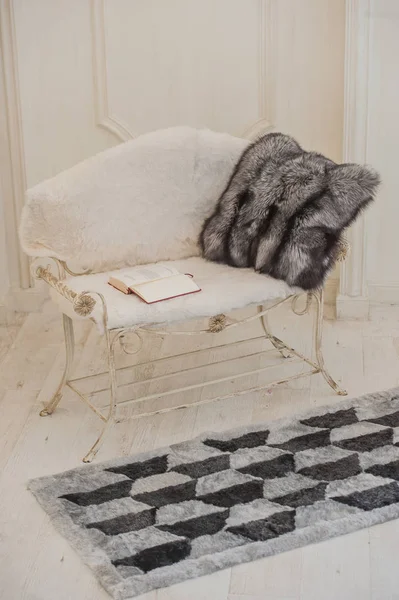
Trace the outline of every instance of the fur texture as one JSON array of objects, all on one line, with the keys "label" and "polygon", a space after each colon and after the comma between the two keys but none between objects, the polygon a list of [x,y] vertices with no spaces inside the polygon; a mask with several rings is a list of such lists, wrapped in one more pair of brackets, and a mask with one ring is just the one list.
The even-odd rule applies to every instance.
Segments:
[{"label": "fur texture", "polygon": [[224,134],[184,127],[177,127],[149,133],[105,151],[28,190],[20,228],[20,238],[23,249],[29,256],[52,256],[66,261],[72,266],[86,267],[94,271],[102,271],[164,260],[175,260],[199,255],[198,238],[205,218],[212,211],[248,141]]},{"label": "fur texture", "polygon": [[372,200],[379,184],[379,175],[369,167],[352,164],[337,165],[320,154],[304,151],[294,139],[279,133],[266,135],[246,149],[238,163],[226,188],[220,198],[215,211],[206,221],[200,237],[200,244],[204,255],[207,259],[239,267],[253,267],[259,272],[286,281],[289,285],[311,290],[321,286],[335,261],[339,239],[343,232]]},{"label": "fur texture", "polygon": [[[68,278],[68,284],[76,293],[88,290],[100,292],[106,299],[109,329],[136,326],[151,323],[168,323],[204,317],[210,317],[220,312],[225,313],[254,304],[261,304],[274,300],[285,298],[295,292],[285,282],[260,275],[249,269],[235,269],[231,267],[210,262],[197,257],[167,263],[184,273],[194,273],[196,283],[202,288],[201,293],[188,295],[166,302],[161,302],[149,305],[133,295],[124,295],[107,284],[110,272],[99,273]],[[51,294],[61,311],[74,319],[78,318],[71,303],[52,289]],[[98,301],[92,315],[101,333],[103,333],[102,310]],[[129,268],[113,273],[129,272]]]},{"label": "fur texture", "polygon": [[[398,458],[399,448],[395,446],[399,404],[399,388],[324,407],[320,406],[308,413],[264,424],[253,425],[223,432],[203,434],[197,439],[143,454],[86,466],[31,481],[30,488],[59,531],[73,546],[114,599],[121,600],[236,565],[361,529],[399,517]],[[386,423],[377,430],[391,434],[389,442],[367,435],[368,447],[347,451],[328,443],[328,437],[341,430],[352,443],[365,441],[361,431],[348,432],[347,422],[357,425],[361,419]],[[169,563],[151,569],[147,562],[161,561],[166,554]],[[326,433],[327,439],[315,442],[318,432]],[[291,462],[283,463],[282,457],[291,458]],[[167,493],[167,502],[159,501]]]}]

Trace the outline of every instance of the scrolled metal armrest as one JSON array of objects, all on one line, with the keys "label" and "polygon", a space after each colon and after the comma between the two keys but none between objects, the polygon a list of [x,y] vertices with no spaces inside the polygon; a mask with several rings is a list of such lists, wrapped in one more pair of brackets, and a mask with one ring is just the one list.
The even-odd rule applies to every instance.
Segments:
[{"label": "scrolled metal armrest", "polygon": [[36,278],[43,280],[71,303],[76,314],[82,317],[86,317],[91,314],[96,304],[96,300],[87,293],[78,293],[73,290],[63,281],[54,276],[51,272],[50,266],[46,267],[47,268],[41,266],[36,269],[35,274]]}]

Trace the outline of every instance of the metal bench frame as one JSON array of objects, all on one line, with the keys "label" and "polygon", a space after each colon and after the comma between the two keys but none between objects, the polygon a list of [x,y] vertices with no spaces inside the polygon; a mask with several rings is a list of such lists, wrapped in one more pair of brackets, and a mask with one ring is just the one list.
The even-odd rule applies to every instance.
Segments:
[{"label": "metal bench frame", "polygon": [[[335,382],[325,367],[322,349],[324,290],[313,291],[305,294],[306,303],[302,311],[298,307],[299,295],[290,296],[267,307],[259,306],[255,315],[236,321],[230,319],[224,315],[217,315],[209,319],[208,328],[198,331],[170,331],[150,326],[108,330],[107,302],[100,293],[88,290],[79,294],[70,289],[65,281],[66,273],[76,276],[65,263],[56,259],[51,259],[57,267],[57,276],[53,274],[51,266],[34,266],[32,270],[35,278],[43,280],[73,304],[74,311],[81,317],[90,318],[97,301],[101,304],[108,366],[109,384],[109,403],[105,414],[91,402],[91,398],[98,390],[89,395],[82,393],[77,386],[83,380],[88,380],[100,374],[74,379],[70,377],[74,354],[74,328],[72,319],[63,313],[66,355],[65,368],[57,389],[50,401],[40,412],[41,417],[53,414],[62,398],[65,386],[69,387],[98,417],[104,424],[97,439],[83,459],[83,462],[91,462],[97,453],[107,431],[112,424],[124,420],[117,416],[118,405],[135,404],[169,395],[240,378],[262,372],[278,363],[227,377],[215,379],[160,393],[118,402],[117,368],[115,362],[115,349],[118,342],[126,354],[135,354],[142,348],[142,335],[206,335],[210,333],[219,333],[260,318],[265,338],[272,344],[270,350],[251,354],[254,358],[268,352],[277,352],[286,360],[293,360],[307,365],[310,370],[259,386],[217,397],[134,415],[134,419],[200,405],[285,383],[306,376],[321,373],[326,381],[338,395],[347,395],[345,391]],[[308,313],[313,301],[316,305],[314,347],[314,360],[303,355],[272,334],[267,321],[268,313],[282,304],[291,302],[293,312],[299,316]],[[132,352],[124,337],[131,333],[138,337],[139,344]],[[344,260],[348,249],[347,244],[343,244],[339,260]],[[196,366],[178,371],[181,373],[196,369]],[[198,351],[183,354],[185,357]],[[160,380],[171,375],[159,376]],[[219,347],[230,345],[223,342]]]}]

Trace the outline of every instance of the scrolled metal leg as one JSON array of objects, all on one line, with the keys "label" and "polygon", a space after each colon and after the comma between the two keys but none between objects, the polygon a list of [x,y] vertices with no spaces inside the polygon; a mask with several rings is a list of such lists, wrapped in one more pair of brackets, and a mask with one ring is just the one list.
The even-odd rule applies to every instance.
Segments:
[{"label": "scrolled metal leg", "polygon": [[57,390],[50,401],[40,412],[40,416],[44,417],[52,414],[57,407],[62,398],[63,390],[65,385],[68,380],[74,357],[74,345],[75,347],[74,337],[73,320],[69,317],[63,314],[63,324],[65,341],[66,357],[65,366],[63,374]]},{"label": "scrolled metal leg", "polygon": [[105,334],[107,347],[108,363],[110,382],[110,399],[108,415],[102,430],[96,441],[82,460],[86,463],[91,463],[99,450],[107,431],[112,424],[116,422],[115,417],[117,402],[117,385],[115,363],[115,343],[119,337],[118,334],[111,343],[109,331],[106,331]]},{"label": "scrolled metal leg", "polygon": [[316,301],[317,312],[316,317],[315,345],[316,357],[316,361],[321,373],[326,381],[337,394],[343,396],[347,395],[347,391],[341,388],[332,378],[325,367],[324,359],[322,351],[322,341],[323,319],[324,297],[324,290],[312,294]]},{"label": "scrolled metal leg", "polygon": [[[291,355],[283,341],[273,335],[270,330],[269,327],[267,316],[268,315],[264,314],[260,317],[264,332],[265,332],[266,336],[272,344],[281,355],[284,358],[289,358],[293,355]],[[265,310],[261,304],[258,308],[259,314]]]}]

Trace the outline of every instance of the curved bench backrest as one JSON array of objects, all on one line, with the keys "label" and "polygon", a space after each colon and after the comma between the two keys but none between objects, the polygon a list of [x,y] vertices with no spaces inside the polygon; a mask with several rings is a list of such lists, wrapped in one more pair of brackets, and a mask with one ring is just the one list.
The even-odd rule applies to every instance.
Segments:
[{"label": "curved bench backrest", "polygon": [[184,258],[199,255],[198,238],[203,221],[211,212],[230,177],[237,161],[249,142],[238,138],[205,130],[177,127],[147,134],[103,152],[28,190],[20,228],[21,245],[27,254],[33,256],[51,256],[95,271],[99,271],[152,262]]}]

